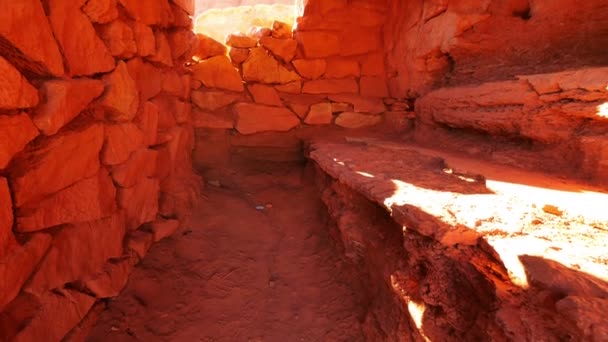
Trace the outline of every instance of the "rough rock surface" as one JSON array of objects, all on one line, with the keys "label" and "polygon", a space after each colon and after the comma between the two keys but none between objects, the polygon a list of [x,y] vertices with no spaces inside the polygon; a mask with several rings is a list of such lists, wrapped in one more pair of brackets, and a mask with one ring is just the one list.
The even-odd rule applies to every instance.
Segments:
[{"label": "rough rock surface", "polygon": [[233,107],[238,118],[236,128],[241,134],[251,134],[264,131],[287,131],[299,125],[300,121],[296,115],[288,109],[255,104],[239,103]]}]

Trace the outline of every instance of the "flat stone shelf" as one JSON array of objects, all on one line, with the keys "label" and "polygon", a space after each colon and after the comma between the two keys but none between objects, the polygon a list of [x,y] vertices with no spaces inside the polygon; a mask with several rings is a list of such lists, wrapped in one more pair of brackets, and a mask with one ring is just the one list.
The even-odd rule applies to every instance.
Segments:
[{"label": "flat stone shelf", "polygon": [[608,290],[603,281],[608,280],[608,258],[605,253],[608,242],[608,193],[568,180],[490,163],[486,161],[469,159],[405,144],[371,139],[348,139],[343,143],[315,141],[310,144],[310,158],[316,162],[323,171],[386,209],[405,231],[410,229],[435,240],[448,247],[461,245],[491,247],[488,251],[502,261],[512,283],[525,289],[532,282],[560,286],[559,274],[535,268],[534,263],[525,263],[526,256],[537,256],[560,263],[570,268],[593,276],[597,296],[604,297]]}]

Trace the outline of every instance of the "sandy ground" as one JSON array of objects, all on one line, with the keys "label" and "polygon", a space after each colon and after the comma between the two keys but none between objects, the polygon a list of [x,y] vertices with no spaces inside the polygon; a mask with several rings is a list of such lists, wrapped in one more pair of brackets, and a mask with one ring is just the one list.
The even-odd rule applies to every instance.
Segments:
[{"label": "sandy ground", "polygon": [[221,187],[209,186],[197,207],[190,225],[170,238],[154,246],[145,259],[135,270],[123,294],[111,302],[91,334],[90,341],[362,341],[357,313],[361,312],[348,277],[352,273],[337,256],[327,232],[326,215],[314,186],[305,185],[302,168],[287,166],[271,173],[250,169],[231,173]]}]

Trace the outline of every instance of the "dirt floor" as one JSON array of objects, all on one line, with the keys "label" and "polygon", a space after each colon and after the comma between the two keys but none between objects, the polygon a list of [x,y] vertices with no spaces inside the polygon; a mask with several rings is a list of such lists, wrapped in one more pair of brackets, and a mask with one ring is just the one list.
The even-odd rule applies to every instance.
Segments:
[{"label": "dirt floor", "polygon": [[89,337],[89,341],[363,341],[358,316],[361,312],[357,297],[349,279],[348,265],[341,261],[328,235],[326,210],[322,205],[314,186],[306,185],[304,170],[301,166],[287,165],[269,168],[262,165],[259,169],[251,168],[227,173],[222,186],[209,185],[195,212],[190,225],[170,238],[154,246],[145,259],[134,271],[123,294],[111,302]]}]

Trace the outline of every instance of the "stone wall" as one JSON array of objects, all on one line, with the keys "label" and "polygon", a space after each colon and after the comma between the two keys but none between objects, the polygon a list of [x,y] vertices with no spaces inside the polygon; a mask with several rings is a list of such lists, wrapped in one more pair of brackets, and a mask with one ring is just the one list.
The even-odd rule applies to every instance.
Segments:
[{"label": "stone wall", "polygon": [[408,117],[408,104],[395,99],[390,98],[386,78],[382,29],[387,15],[387,7],[383,1],[330,1],[310,0],[303,6],[303,16],[297,19],[297,26],[293,33],[291,28],[280,23],[271,28],[254,27],[250,32],[230,35],[227,39],[228,51],[219,43],[203,35],[198,35],[198,63],[193,66],[193,119],[196,128],[232,130],[239,134],[246,135],[267,132],[284,132],[306,126],[338,126],[344,128],[361,128],[375,125],[383,121],[383,116],[388,112],[390,116]]},{"label": "stone wall", "polygon": [[133,0],[0,0],[0,340],[29,341],[58,341],[78,330],[71,331],[101,299],[117,295],[125,284],[131,269],[145,254],[151,244],[171,234],[188,218],[189,206],[201,185],[191,169],[191,154],[194,138],[190,117],[190,77],[183,67],[193,34],[191,28],[192,1],[186,0],[148,0],[144,2]]},{"label": "stone wall", "polygon": [[390,16],[385,29],[385,34],[391,94],[396,97],[419,96],[434,88],[508,79],[520,75],[555,72],[583,67],[607,65],[608,61],[604,46],[608,45],[608,3],[603,0],[593,0],[582,2],[574,0],[554,1],[532,0],[488,0],[474,1],[452,0],[414,0],[408,1],[390,0]]}]

